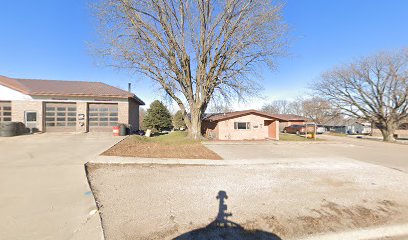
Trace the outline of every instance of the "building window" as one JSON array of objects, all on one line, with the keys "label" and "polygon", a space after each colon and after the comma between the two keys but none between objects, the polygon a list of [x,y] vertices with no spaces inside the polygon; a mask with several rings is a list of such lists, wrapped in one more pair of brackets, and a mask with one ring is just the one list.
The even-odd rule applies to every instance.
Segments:
[{"label": "building window", "polygon": [[0,122],[10,122],[11,120],[11,102],[0,102]]},{"label": "building window", "polygon": [[234,129],[244,130],[246,129],[250,129],[250,122],[234,122]]}]

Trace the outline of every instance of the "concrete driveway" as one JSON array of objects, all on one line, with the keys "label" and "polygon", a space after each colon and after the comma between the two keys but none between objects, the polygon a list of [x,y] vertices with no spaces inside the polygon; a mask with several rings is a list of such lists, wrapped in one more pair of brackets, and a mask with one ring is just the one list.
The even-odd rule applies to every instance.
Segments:
[{"label": "concrete driveway", "polygon": [[74,134],[62,133],[60,134],[44,134],[21,136],[10,138],[0,138],[0,239],[62,239],[101,239],[102,236],[98,214],[92,215],[88,214],[96,207],[88,185],[83,164],[91,159],[120,140],[121,138],[113,137],[109,134]]},{"label": "concrete driveway", "polygon": [[271,142],[251,144],[241,144],[238,142],[231,144],[206,142],[206,146],[221,156],[225,159],[268,159],[272,160],[278,158],[292,159],[299,158],[317,158],[326,157],[343,158],[345,157],[374,164],[380,165],[403,172],[408,173],[408,145],[404,144],[386,143],[380,141],[324,135],[319,137],[323,138],[325,141],[313,143],[301,142]]}]

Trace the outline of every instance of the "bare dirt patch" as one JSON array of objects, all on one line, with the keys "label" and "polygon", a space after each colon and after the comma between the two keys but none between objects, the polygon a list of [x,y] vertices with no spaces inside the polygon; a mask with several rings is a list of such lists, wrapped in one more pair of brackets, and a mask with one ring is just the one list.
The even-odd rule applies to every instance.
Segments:
[{"label": "bare dirt patch", "polygon": [[[154,240],[165,239],[197,239],[201,240],[216,239],[288,239],[325,233],[347,231],[365,227],[372,227],[405,223],[408,216],[408,187],[400,183],[408,181],[408,176],[404,173],[377,166],[344,160],[326,159],[316,160],[312,161],[278,162],[272,164],[226,165],[219,166],[211,165],[185,165],[97,164],[88,165],[88,176],[96,199],[98,203],[105,235],[107,240],[146,239]],[[222,202],[216,193],[223,191],[229,195]]]},{"label": "bare dirt patch", "polygon": [[198,141],[194,141],[186,138],[186,133],[182,132],[176,132],[165,135],[148,138],[139,136],[130,136],[106,151],[101,155],[110,156],[135,157],[150,158],[168,158],[191,159],[204,159],[221,160],[222,158],[217,154],[207,148]]}]

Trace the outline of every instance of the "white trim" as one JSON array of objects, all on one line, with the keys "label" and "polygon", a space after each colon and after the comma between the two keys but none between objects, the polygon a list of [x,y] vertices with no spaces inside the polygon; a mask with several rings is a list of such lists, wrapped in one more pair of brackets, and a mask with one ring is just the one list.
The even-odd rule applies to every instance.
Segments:
[{"label": "white trim", "polygon": [[10,101],[17,100],[32,100],[32,97],[28,95],[24,94],[20,92],[4,86],[2,85],[0,85],[0,100]]}]

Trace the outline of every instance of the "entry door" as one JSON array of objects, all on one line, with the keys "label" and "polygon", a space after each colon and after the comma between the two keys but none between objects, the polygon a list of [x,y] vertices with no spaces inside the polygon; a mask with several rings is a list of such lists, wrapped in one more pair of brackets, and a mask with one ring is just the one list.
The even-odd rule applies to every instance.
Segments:
[{"label": "entry door", "polygon": [[37,118],[37,112],[33,111],[26,111],[25,114],[25,123],[26,127],[30,129],[30,132],[36,132],[38,131]]}]

